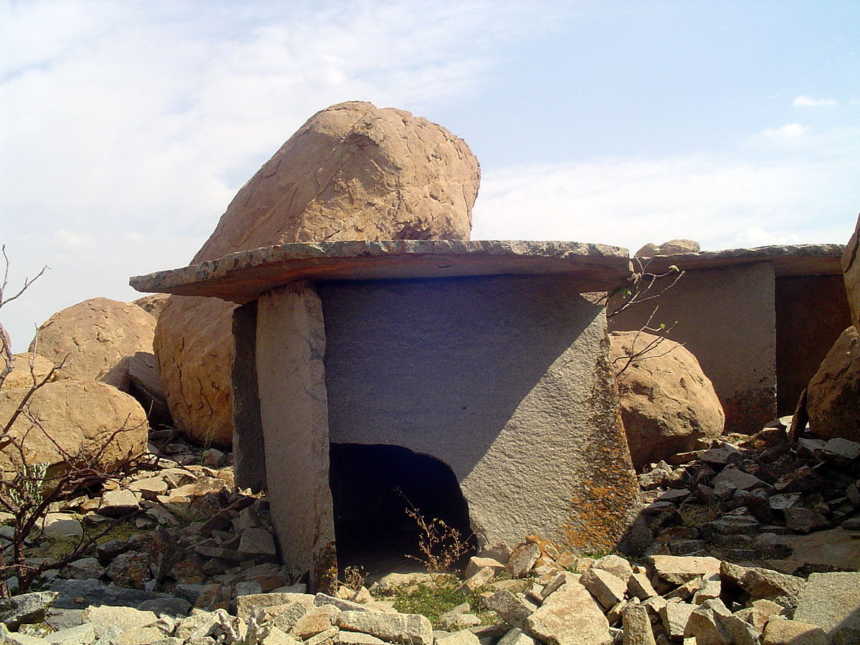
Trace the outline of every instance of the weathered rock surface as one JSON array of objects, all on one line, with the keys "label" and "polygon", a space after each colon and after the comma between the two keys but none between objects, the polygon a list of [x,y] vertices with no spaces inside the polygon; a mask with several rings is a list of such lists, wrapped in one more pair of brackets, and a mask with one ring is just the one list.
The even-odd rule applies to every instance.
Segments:
[{"label": "weathered rock surface", "polygon": [[38,328],[38,342],[31,343],[31,350],[38,344],[38,353],[58,365],[65,359],[64,368],[57,373],[57,380],[100,380],[127,392],[129,386],[128,359],[137,352],[152,352],[155,319],[136,305],[103,298],[94,298],[77,304],[57,312]]},{"label": "weathered rock surface", "polygon": [[569,576],[567,582],[545,600],[539,609],[530,615],[526,622],[526,631],[537,639],[552,645],[608,645],[613,642],[609,632],[609,624],[599,606],[583,585]]},{"label": "weathered rock surface", "polygon": [[853,233],[843,253],[841,260],[841,266],[853,322],[856,329],[860,331],[860,214]]},{"label": "weathered rock surface", "polygon": [[860,440],[860,406],[856,404],[860,397],[860,333],[855,325],[845,329],[827,354],[807,387],[807,405],[810,427],[820,437],[840,437],[856,441]]},{"label": "weathered rock surface", "polygon": [[[443,128],[401,110],[377,108],[370,103],[350,102],[330,107],[312,116],[277,152],[236,195],[210,238],[191,261],[212,260],[234,251],[282,243],[323,240],[468,239],[471,226],[471,211],[479,185],[479,165],[466,144]],[[173,418],[188,435],[222,444],[231,442],[232,414],[230,375],[233,348],[230,338],[233,306],[219,301],[171,297],[159,318],[155,347]]]},{"label": "weathered rock surface", "polygon": [[[708,441],[721,435],[726,422],[722,406],[709,379],[705,376],[695,356],[676,342],[643,332],[623,331],[610,333],[613,364],[616,372],[623,370],[618,379],[622,417],[634,465],[638,470],[648,463],[706,446]],[[628,358],[659,341],[654,350],[646,350],[642,356],[628,363]]]},{"label": "weathered rock surface", "polygon": [[794,616],[795,620],[820,626],[835,643],[856,643],[860,641],[860,573],[848,572],[812,573],[800,595]]},{"label": "weathered rock surface", "polygon": [[651,257],[659,255],[669,255],[689,253],[697,253],[701,250],[699,243],[693,240],[683,239],[673,239],[662,244],[648,243],[641,247],[634,255],[636,257]]},{"label": "weathered rock surface", "polygon": [[[14,366],[11,372],[7,376],[3,383],[3,390],[31,388],[34,384],[34,376],[37,383],[41,382],[50,372],[54,367],[53,362],[38,354],[33,354],[29,352],[14,354]],[[31,361],[32,363],[32,373],[31,370]]]},{"label": "weathered rock surface", "polygon": [[[104,383],[64,380],[46,384],[31,397],[29,404],[30,413],[53,439],[66,451],[72,454],[101,446],[114,431],[124,427],[125,431],[119,433],[103,453],[103,465],[108,467],[124,457],[143,453],[146,447],[148,428],[145,412],[134,398]],[[29,417],[20,414],[11,430],[12,436],[20,437],[28,432],[25,448],[29,463],[59,464],[65,459]],[[0,425],[5,424],[11,417],[27,390],[8,390],[4,388],[0,393]],[[4,468],[9,466],[14,455],[11,451],[4,451],[0,456],[0,463]]]},{"label": "weathered rock surface", "polygon": [[131,303],[138,306],[151,315],[157,320],[167,303],[169,296],[166,294],[156,293],[158,294],[150,294],[136,299]]}]

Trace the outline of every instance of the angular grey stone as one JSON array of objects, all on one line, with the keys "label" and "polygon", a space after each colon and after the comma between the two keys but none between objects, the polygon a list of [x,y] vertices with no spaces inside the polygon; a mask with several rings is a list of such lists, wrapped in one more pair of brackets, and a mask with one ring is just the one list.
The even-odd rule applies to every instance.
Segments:
[{"label": "angular grey stone", "polygon": [[108,517],[118,517],[129,513],[138,510],[139,506],[138,499],[134,492],[126,489],[116,489],[106,492],[102,497],[102,503],[98,510],[98,514]]},{"label": "angular grey stone", "polygon": [[138,609],[145,611],[151,611],[159,615],[166,615],[176,617],[185,617],[191,609],[191,603],[185,599],[176,597],[168,597],[166,598],[159,598],[145,601],[138,605]]},{"label": "angular grey stone", "polygon": [[514,627],[524,628],[527,619],[538,607],[524,598],[509,591],[502,590],[485,599],[484,603],[487,608],[494,611],[508,624]]},{"label": "angular grey stone", "polygon": [[242,532],[238,550],[239,553],[245,555],[257,555],[276,556],[276,550],[273,537],[266,529],[260,528],[247,528]]},{"label": "angular grey stone", "polygon": [[690,557],[663,555],[654,555],[649,557],[649,568],[653,570],[659,578],[669,584],[677,586],[697,577],[715,574],[720,572],[720,560],[712,557]]},{"label": "angular grey stone", "polygon": [[413,614],[391,614],[375,612],[343,611],[337,617],[336,622],[339,629],[367,633],[392,643],[398,643],[402,645],[433,645],[433,630],[430,621],[424,616]]},{"label": "angular grey stone", "polygon": [[665,630],[670,637],[675,638],[680,638],[684,636],[685,630],[691,614],[697,609],[696,605],[683,602],[668,602],[659,611],[660,617]]},{"label": "angular grey stone", "polygon": [[684,636],[695,637],[697,645],[732,645],[732,637],[722,630],[716,616],[731,616],[731,613],[719,599],[707,601],[695,609],[689,616],[685,629]]},{"label": "angular grey stone", "polygon": [[860,458],[860,443],[842,438],[832,438],[827,441],[822,451],[825,456],[833,458],[837,458],[845,460],[854,460]]},{"label": "angular grey stone", "polygon": [[641,573],[633,573],[628,580],[627,590],[630,595],[644,601],[650,597],[658,595],[656,591],[647,576]]},{"label": "angular grey stone", "polygon": [[764,485],[764,482],[758,478],[737,468],[731,467],[727,467],[713,479],[713,484],[715,489],[724,488],[731,490],[747,490]]},{"label": "angular grey stone", "polygon": [[301,603],[307,610],[314,606],[314,595],[299,593],[263,593],[265,594],[249,595],[240,597],[236,599],[237,611],[237,616],[241,618],[246,622],[260,609],[271,607],[278,605],[286,605],[290,603]]},{"label": "angular grey stone", "polygon": [[774,616],[767,621],[762,637],[762,645],[829,645],[831,642],[826,633],[817,625],[791,620],[778,616]]},{"label": "angular grey stone", "polygon": [[50,539],[69,539],[80,538],[83,534],[83,527],[81,523],[74,515],[66,513],[50,513],[46,515],[43,527],[43,534]]},{"label": "angular grey stone", "polygon": [[781,573],[767,569],[755,567],[744,567],[727,562],[722,562],[720,572],[723,579],[731,581],[748,593],[752,599],[788,599],[790,605],[794,603],[807,582],[802,578]]},{"label": "angular grey stone", "polygon": [[70,562],[64,569],[65,577],[76,578],[99,578],[104,574],[105,569],[96,558],[90,557],[86,557]]},{"label": "angular grey stone", "polygon": [[16,629],[20,624],[38,622],[42,620],[47,609],[53,605],[58,596],[57,592],[43,591],[17,595],[6,598],[0,598],[0,620],[8,627]]},{"label": "angular grey stone", "polygon": [[365,605],[355,602],[341,599],[336,597],[321,593],[317,593],[314,597],[314,606],[319,607],[328,605],[336,607],[341,610],[348,611],[370,611]]},{"label": "angular grey stone", "polygon": [[91,606],[85,609],[83,616],[84,621],[92,624],[98,637],[102,638],[113,632],[122,633],[138,627],[142,627],[156,622],[158,618],[155,613],[148,611],[142,611],[129,607],[101,606]]},{"label": "angular grey stone", "polygon": [[593,564],[592,568],[602,569],[613,574],[622,580],[626,584],[629,577],[634,574],[632,567],[626,559],[616,555],[612,554],[597,559]]},{"label": "angular grey stone", "polygon": [[584,573],[580,581],[586,588],[600,603],[604,609],[608,610],[623,600],[626,590],[626,582],[608,571],[598,569],[593,566]]},{"label": "angular grey stone", "polygon": [[540,547],[536,544],[530,542],[521,544],[514,548],[507,563],[507,567],[513,577],[518,578],[526,576],[540,556]]},{"label": "angular grey stone", "polygon": [[96,638],[95,630],[92,624],[86,623],[81,625],[56,631],[46,636],[45,640],[52,645],[89,645],[95,642]]},{"label": "angular grey stone", "polygon": [[802,496],[802,493],[783,493],[774,495],[769,498],[769,505],[772,510],[784,510],[793,506],[799,502]]},{"label": "angular grey stone", "polygon": [[803,533],[809,533],[814,530],[827,527],[829,523],[826,517],[820,513],[814,510],[798,506],[788,508],[784,510],[786,526],[796,531]]},{"label": "angular grey stone", "polygon": [[334,640],[335,645],[384,645],[385,641],[376,637],[358,632],[353,632],[340,630]]},{"label": "angular grey stone", "polygon": [[337,627],[332,627],[319,633],[304,641],[304,645],[321,645],[334,642],[340,632]]},{"label": "angular grey stone", "polygon": [[623,616],[623,645],[656,645],[651,623],[647,609],[640,605],[628,605],[625,609]]},{"label": "angular grey stone", "polygon": [[491,567],[484,567],[477,571],[463,582],[462,586],[470,591],[474,591],[490,582],[495,577],[496,573],[499,569]]},{"label": "angular grey stone", "polygon": [[610,645],[613,641],[609,631],[609,624],[598,604],[584,586],[578,582],[570,580],[548,597],[541,607],[529,616],[526,622],[525,631],[534,637],[550,645]]},{"label": "angular grey stone", "polygon": [[806,584],[798,599],[797,608],[793,616],[794,620],[819,625],[836,643],[860,643],[860,573],[852,572],[840,572],[838,573],[814,573],[810,575]]},{"label": "angular grey stone", "polygon": [[498,641],[497,645],[537,645],[537,641],[522,630],[522,629],[514,627],[510,630]]},{"label": "angular grey stone", "polygon": [[493,569],[503,570],[506,565],[493,558],[489,557],[484,557],[472,556],[469,560],[464,573],[464,578],[468,579],[480,570],[484,568],[489,567]]},{"label": "angular grey stone", "polygon": [[480,645],[480,642],[477,636],[468,631],[459,631],[435,638],[436,645]]}]

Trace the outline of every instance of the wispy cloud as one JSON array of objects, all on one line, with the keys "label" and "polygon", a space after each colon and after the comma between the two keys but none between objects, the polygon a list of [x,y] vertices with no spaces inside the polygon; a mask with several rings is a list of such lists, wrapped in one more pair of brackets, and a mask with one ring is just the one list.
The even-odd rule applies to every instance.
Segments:
[{"label": "wispy cloud", "polygon": [[838,101],[831,98],[816,98],[800,95],[793,100],[792,105],[796,107],[821,107],[834,106],[838,105]]},{"label": "wispy cloud", "polygon": [[4,320],[19,342],[28,343],[33,323],[46,319],[56,309],[96,295],[131,299],[135,295],[127,286],[128,275],[184,264],[205,240],[236,191],[307,117],[333,103],[357,99],[411,110],[433,119],[433,111],[473,92],[495,72],[496,56],[511,41],[551,27],[558,7],[537,11],[523,5],[476,0],[455,3],[310,1],[209,4],[204,12],[194,3],[154,0],[145,4],[0,0],[0,230],[16,262],[14,271],[32,273],[47,261],[56,269],[30,294],[32,306],[4,310]]},{"label": "wispy cloud", "polygon": [[762,134],[767,137],[775,139],[793,139],[804,136],[808,131],[808,127],[798,123],[790,123],[776,128],[766,129],[762,131]]},{"label": "wispy cloud", "polygon": [[860,131],[853,129],[811,141],[801,154],[787,155],[777,148],[768,158],[762,151],[744,148],[728,158],[703,155],[640,160],[608,159],[593,162],[519,167],[485,174],[475,210],[473,239],[565,239],[621,245],[634,251],[647,242],[661,242],[675,238],[697,239],[706,250],[786,243],[846,242],[860,207],[860,186],[855,179],[860,171]]}]

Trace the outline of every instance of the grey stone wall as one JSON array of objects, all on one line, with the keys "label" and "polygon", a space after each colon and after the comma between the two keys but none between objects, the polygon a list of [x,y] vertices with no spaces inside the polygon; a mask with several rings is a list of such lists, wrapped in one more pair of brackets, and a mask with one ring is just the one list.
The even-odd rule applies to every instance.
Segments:
[{"label": "grey stone wall", "polygon": [[586,547],[603,548],[617,544],[635,511],[638,492],[618,414],[614,382],[609,366],[604,310],[562,276],[508,277],[329,283],[318,285],[327,327],[326,374],[331,442],[345,443],[391,444],[436,457],[452,467],[467,501],[473,528],[488,541],[517,542],[532,533]]},{"label": "grey stone wall", "polygon": [[776,279],[776,315],[778,411],[780,415],[792,414],[801,392],[814,375],[825,356],[844,329],[851,324],[850,312],[842,275],[830,276],[781,277]]}]

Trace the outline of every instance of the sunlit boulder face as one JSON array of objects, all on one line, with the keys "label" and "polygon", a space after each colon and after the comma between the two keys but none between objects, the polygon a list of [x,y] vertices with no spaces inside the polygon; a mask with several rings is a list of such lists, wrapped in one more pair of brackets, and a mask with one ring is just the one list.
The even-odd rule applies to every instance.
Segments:
[{"label": "sunlit boulder face", "polygon": [[[192,259],[192,263],[218,258],[230,252],[290,242],[419,239],[469,239],[471,227],[471,211],[479,188],[480,172],[478,161],[464,142],[440,126],[401,110],[377,107],[367,102],[349,102],[335,105],[315,114],[293,135],[235,196],[209,239]],[[155,349],[173,420],[186,434],[201,441],[228,444],[233,430],[230,374],[233,356],[231,325],[233,305],[215,299],[172,296],[159,318],[155,340]]]},{"label": "sunlit boulder face", "polygon": [[725,424],[724,411],[711,382],[703,372],[697,359],[691,352],[677,342],[640,331],[611,332],[610,337],[613,365],[616,370],[622,418],[633,462],[637,470],[649,463],[664,459],[678,453],[705,447],[710,441],[723,433]]}]

